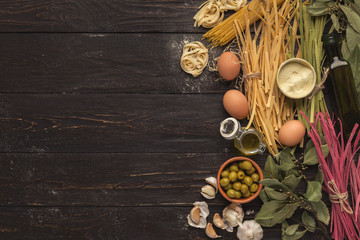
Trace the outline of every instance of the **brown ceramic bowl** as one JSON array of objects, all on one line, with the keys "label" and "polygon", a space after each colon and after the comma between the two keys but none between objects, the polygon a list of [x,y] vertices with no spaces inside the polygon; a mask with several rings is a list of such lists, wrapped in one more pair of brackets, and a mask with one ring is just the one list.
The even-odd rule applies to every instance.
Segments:
[{"label": "brown ceramic bowl", "polygon": [[221,174],[221,173],[225,167],[226,168],[229,165],[234,162],[245,161],[245,160],[250,161],[255,168],[257,173],[259,174],[259,179],[262,180],[263,180],[263,174],[261,169],[258,165],[257,163],[250,159],[245,157],[233,157],[222,164],[218,172],[217,178],[218,186],[220,192],[222,196],[226,199],[231,202],[238,203],[242,204],[247,203],[255,199],[259,194],[262,188],[262,186],[260,183],[258,190],[251,196],[247,198],[233,199],[229,198],[226,193],[222,188],[220,184]]}]

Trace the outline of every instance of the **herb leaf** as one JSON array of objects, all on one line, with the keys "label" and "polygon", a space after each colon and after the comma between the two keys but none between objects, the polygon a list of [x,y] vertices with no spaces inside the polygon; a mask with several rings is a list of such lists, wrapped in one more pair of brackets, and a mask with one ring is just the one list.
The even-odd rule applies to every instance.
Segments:
[{"label": "herb leaf", "polygon": [[317,1],[315,2],[313,2],[313,4],[307,6],[306,9],[309,14],[313,16],[320,16],[328,14],[329,10],[329,8],[327,2],[323,2]]},{"label": "herb leaf", "polygon": [[321,200],[322,196],[322,191],[321,184],[317,181],[309,181],[307,187],[306,193],[305,196],[309,201],[314,202],[318,202]]},{"label": "herb leaf", "polygon": [[302,215],[302,221],[306,228],[307,229],[311,232],[315,232],[316,223],[315,222],[314,218],[310,216],[307,212],[308,211],[304,211]]},{"label": "herb leaf", "polygon": [[348,22],[354,29],[356,31],[359,33],[360,33],[360,17],[351,7],[344,5],[339,5],[342,11],[343,11],[347,18]]},{"label": "herb leaf", "polygon": [[360,41],[360,34],[354,30],[354,28],[349,24],[348,23],[346,31],[346,35],[347,45],[350,52],[353,52],[355,48]]},{"label": "herb leaf", "polygon": [[278,214],[278,211],[284,207],[285,205],[286,204],[282,201],[271,201],[269,202],[265,202],[262,206],[260,210],[257,214],[255,218],[256,221],[263,226],[267,227],[271,227],[275,225],[277,223],[273,221],[275,213],[276,214]]},{"label": "herb leaf", "polygon": [[283,183],[277,180],[277,179],[266,178],[261,181],[258,182],[267,187],[268,187],[278,190],[289,191],[289,188]]},{"label": "herb leaf", "polygon": [[291,190],[289,191],[294,191],[300,182],[302,177],[303,176],[297,177],[293,174],[290,175],[284,178],[285,179],[281,182],[283,183]]},{"label": "herb leaf", "polygon": [[331,18],[333,25],[335,29],[335,30],[339,32],[340,26],[339,20],[338,19],[336,15],[335,14],[331,14]]},{"label": "herb leaf", "polygon": [[307,230],[303,230],[305,231],[298,231],[294,233],[296,234],[292,235],[286,235],[281,239],[286,240],[296,240],[302,238],[304,234],[305,234]]},{"label": "herb leaf", "polygon": [[298,230],[299,224],[295,224],[290,226],[286,229],[286,235],[294,235],[297,230]]},{"label": "herb leaf", "polygon": [[329,211],[326,205],[323,201],[318,201],[320,202],[309,202],[309,203],[311,206],[316,212],[317,219],[324,223],[324,224],[328,225],[330,220],[330,216]]},{"label": "herb leaf", "polygon": [[281,180],[281,178],[279,172],[279,167],[274,161],[271,155],[269,155],[265,164],[264,171],[263,169],[263,174],[264,178],[272,178],[276,179]]},{"label": "herb leaf", "polygon": [[350,63],[352,70],[355,84],[356,90],[359,96],[360,96],[360,44],[358,43],[354,50],[351,54],[349,59],[348,60]]},{"label": "herb leaf", "polygon": [[267,197],[271,199],[272,200],[276,200],[283,201],[289,198],[289,196],[281,192],[279,192],[273,189],[268,187],[264,187],[264,192],[266,193]]},{"label": "herb leaf", "polygon": [[275,224],[280,223],[284,220],[291,217],[294,213],[297,208],[298,208],[299,204],[297,203],[288,203],[280,210],[274,215],[273,216],[273,223]]}]

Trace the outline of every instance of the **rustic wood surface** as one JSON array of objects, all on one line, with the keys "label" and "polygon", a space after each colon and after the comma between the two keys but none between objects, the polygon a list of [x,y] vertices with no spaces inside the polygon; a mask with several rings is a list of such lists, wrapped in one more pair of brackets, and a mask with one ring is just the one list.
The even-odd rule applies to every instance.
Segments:
[{"label": "rustic wood surface", "polygon": [[[215,176],[220,165],[229,158],[238,155],[231,142],[224,140],[218,131],[220,121],[228,116],[222,106],[222,95],[233,85],[218,81],[218,75],[207,70],[199,77],[195,79],[181,70],[179,63],[183,44],[200,39],[205,29],[193,27],[193,17],[202,1],[196,0],[187,1],[161,0],[156,1],[112,0],[24,0],[0,1],[0,171],[0,239],[206,239],[205,231],[189,227],[186,218],[194,201],[204,200],[199,191],[207,176]],[[215,200],[208,201],[211,213],[220,212],[228,203],[218,194]],[[280,226],[264,229],[264,239],[279,239],[281,235]],[[245,218],[252,219],[261,206],[261,199],[256,200],[243,206],[245,210],[255,210]],[[219,232],[223,239],[237,239],[235,233]],[[253,157],[263,167],[267,154]],[[218,54],[222,49],[213,49],[213,55]]]}]

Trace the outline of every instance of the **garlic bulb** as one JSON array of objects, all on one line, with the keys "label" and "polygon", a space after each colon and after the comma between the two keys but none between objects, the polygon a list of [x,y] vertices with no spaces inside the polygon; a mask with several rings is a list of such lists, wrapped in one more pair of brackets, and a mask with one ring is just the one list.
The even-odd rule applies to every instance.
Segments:
[{"label": "garlic bulb", "polygon": [[188,224],[193,227],[200,228],[206,228],[207,221],[206,220],[207,216],[209,215],[209,211],[208,206],[206,202],[196,202],[192,204],[194,205],[194,207],[191,211],[187,218],[188,220]]},{"label": "garlic bulb", "polygon": [[242,222],[244,217],[244,213],[242,208],[240,204],[234,203],[232,203],[226,207],[223,211],[223,217],[225,221],[225,225],[226,224],[229,226],[225,229],[229,232],[233,232],[233,228],[237,226]]},{"label": "garlic bulb", "polygon": [[263,230],[260,225],[256,221],[252,220],[251,220],[244,221],[244,222],[238,226],[237,236],[239,240],[259,240],[263,238]]},{"label": "garlic bulb", "polygon": [[207,199],[214,199],[216,194],[216,192],[215,188],[210,185],[205,185],[205,186],[201,188],[201,192],[202,196],[203,196]]},{"label": "garlic bulb", "polygon": [[210,238],[218,238],[221,236],[217,235],[217,234],[214,229],[211,223],[208,223],[205,230],[206,235]]}]

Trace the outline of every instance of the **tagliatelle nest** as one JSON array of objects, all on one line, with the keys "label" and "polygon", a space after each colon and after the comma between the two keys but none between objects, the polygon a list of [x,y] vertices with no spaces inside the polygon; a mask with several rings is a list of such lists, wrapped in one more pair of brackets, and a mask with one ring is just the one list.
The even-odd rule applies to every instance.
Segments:
[{"label": "tagliatelle nest", "polygon": [[195,41],[188,44],[186,44],[183,48],[183,52],[182,54],[180,63],[183,70],[188,73],[195,77],[199,76],[207,65],[209,59],[208,50],[202,43],[198,41]]},{"label": "tagliatelle nest", "polygon": [[199,7],[200,9],[194,17],[195,23],[194,22],[194,27],[199,27],[201,26],[205,28],[212,28],[219,24],[219,23],[223,21],[224,17],[224,12],[230,10],[238,11],[241,7],[245,6],[247,2],[246,0],[208,0],[205,2]]}]

